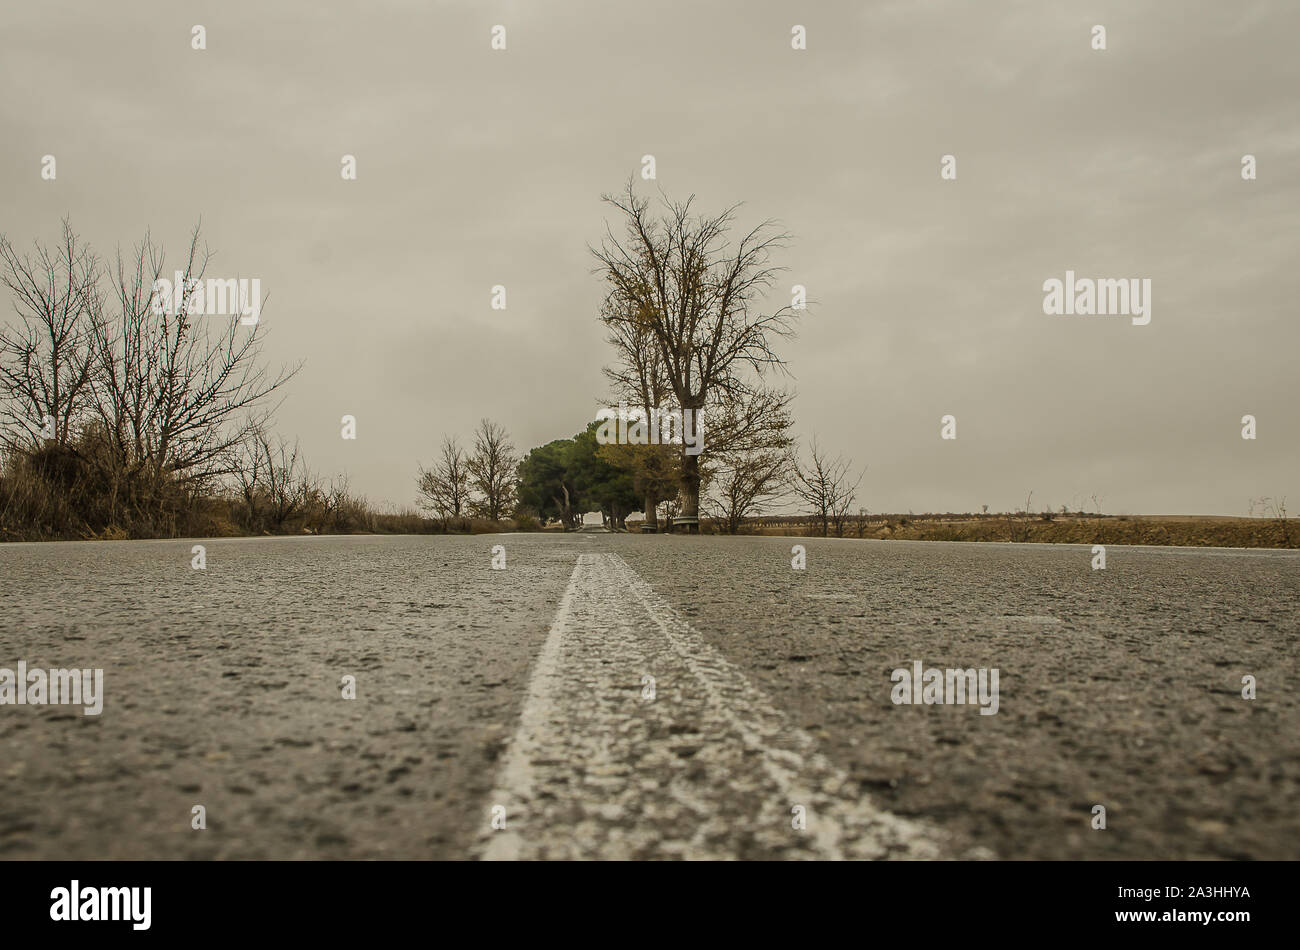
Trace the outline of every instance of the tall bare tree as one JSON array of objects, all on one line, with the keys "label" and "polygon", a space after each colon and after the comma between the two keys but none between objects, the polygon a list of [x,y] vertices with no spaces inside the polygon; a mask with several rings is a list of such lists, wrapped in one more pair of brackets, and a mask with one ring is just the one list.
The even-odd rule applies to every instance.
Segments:
[{"label": "tall bare tree", "polygon": [[514,454],[514,448],[504,427],[484,418],[476,429],[474,450],[466,462],[471,487],[481,496],[470,501],[471,512],[496,521],[509,514],[514,507],[516,488],[515,482],[518,459]]},{"label": "tall bare tree", "polygon": [[[613,291],[603,305],[601,318],[607,329],[607,341],[615,352],[615,363],[603,369],[611,385],[615,399],[644,414],[647,423],[655,411],[672,411],[676,408],[672,390],[656,340],[648,321],[640,318],[636,303]],[[644,502],[645,525],[652,530],[657,529],[657,510],[659,502],[677,491],[680,485],[682,448],[671,445],[609,445],[601,446],[597,453],[608,462],[632,474],[634,487]]]},{"label": "tall bare tree", "polygon": [[830,528],[834,526],[837,537],[842,537],[850,513],[856,500],[856,492],[862,478],[861,472],[854,479],[851,473],[853,462],[839,454],[833,459],[821,449],[814,437],[810,444],[810,461],[796,465],[792,487],[795,494],[811,507],[813,513],[821,523],[821,535],[828,536]]},{"label": "tall bare tree", "polygon": [[101,268],[96,257],[72,230],[69,220],[64,218],[59,244],[52,250],[37,243],[34,254],[20,253],[7,238],[0,236],[0,280],[10,293],[18,323],[0,327],[0,445],[18,449],[36,449],[49,440],[61,445],[67,444],[88,413],[95,364],[90,331],[90,313]]},{"label": "tall bare tree", "polygon": [[420,467],[417,478],[417,488],[420,495],[419,505],[426,510],[433,511],[443,518],[461,518],[467,513],[470,495],[469,480],[470,475],[465,453],[454,436],[448,436],[443,439],[439,458],[430,470]]},{"label": "tall bare tree", "polygon": [[[609,226],[599,248],[591,248],[601,274],[622,305],[601,314],[607,326],[630,323],[642,328],[654,341],[675,401],[682,410],[697,414],[720,394],[737,399],[752,391],[755,375],[785,364],[772,348],[775,338],[793,333],[795,312],[789,305],[764,314],[759,302],[780,270],[770,264],[771,251],[784,247],[788,236],[766,221],[733,241],[730,236],[738,205],[711,216],[692,213],[693,196],[681,203],[663,199],[663,215],[655,217],[648,200],[637,196],[630,179],[623,193],[602,198],[622,215],[624,232],[620,239]],[[688,525],[698,517],[701,481],[700,456],[682,453],[681,512]]]}]

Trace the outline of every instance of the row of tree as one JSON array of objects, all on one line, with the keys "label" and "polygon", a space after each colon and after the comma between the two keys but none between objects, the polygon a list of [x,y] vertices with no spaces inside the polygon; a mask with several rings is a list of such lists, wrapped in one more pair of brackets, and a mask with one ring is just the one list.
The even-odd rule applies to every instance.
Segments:
[{"label": "row of tree", "polygon": [[[561,523],[567,530],[577,529],[585,512],[599,510],[610,525],[625,529],[627,516],[638,509],[645,511],[647,525],[656,525],[660,509],[669,517],[680,516],[680,446],[603,443],[596,436],[601,423],[595,420],[571,438],[553,440],[516,459],[506,431],[486,418],[479,423],[472,452],[464,452],[455,437],[444,437],[439,458],[427,469],[421,468],[417,480],[420,506],[447,523],[472,516],[500,520],[506,517]],[[831,457],[812,441],[806,462],[794,454],[786,425],[781,426],[779,439],[769,433],[765,444],[757,447],[737,441],[712,454],[700,469],[703,512],[727,533],[736,534],[747,518],[761,514],[776,502],[802,501],[820,525],[822,534],[843,535],[854,509],[861,473],[854,477],[850,461],[841,456]],[[745,430],[742,420],[729,430],[731,440]]]},{"label": "row of tree", "polygon": [[[147,234],[130,252],[103,259],[79,237],[65,219],[57,246],[22,250],[0,235],[0,280],[10,294],[15,318],[0,328],[0,463],[7,486],[5,516],[16,520],[14,485],[25,484],[32,499],[48,488],[42,519],[61,506],[59,517],[91,529],[113,526],[140,537],[175,531],[177,518],[199,498],[221,493],[244,473],[240,462],[256,461],[256,491],[278,496],[288,490],[280,475],[296,476],[292,459],[271,458],[274,448],[267,434],[274,394],[297,372],[298,366],[270,371],[261,358],[263,323],[245,326],[238,320],[191,313],[189,300],[178,299],[176,308],[160,306],[154,287],[165,273],[179,271],[187,282],[202,281],[210,257],[196,228],[180,263],[169,267],[164,251]],[[283,502],[272,501],[274,519],[283,520]]]},{"label": "row of tree", "polygon": [[660,508],[672,513],[678,530],[697,530],[701,513],[735,534],[745,519],[779,502],[799,499],[815,513],[824,533],[843,533],[861,478],[844,457],[831,457],[813,442],[806,462],[796,457],[791,408],[794,393],[771,383],[787,369],[775,343],[793,334],[799,311],[792,305],[764,309],[763,302],[779,271],[770,258],[790,237],[769,221],[737,236],[733,234],[738,206],[713,216],[693,212],[693,197],[679,203],[664,198],[658,212],[629,182],[623,193],[602,197],[621,222],[621,228],[608,227],[600,246],[591,250],[607,289],[599,315],[614,358],[604,371],[611,387],[607,405],[624,406],[634,422],[665,412],[698,420],[703,431],[698,453],[683,444],[619,444],[597,439],[595,421],[571,438],[554,441],[528,452],[509,479],[510,458],[497,459],[493,423],[481,423],[472,456],[463,459],[453,439],[444,440],[440,462],[418,476],[422,503],[445,518],[460,515],[463,507],[480,514],[507,512],[493,501],[508,494],[491,487],[496,479],[515,484],[514,501],[520,511],[574,528],[585,510],[600,508],[608,521],[621,526],[630,510],[642,509],[647,526],[657,528]]},{"label": "row of tree", "polygon": [[630,476],[600,457],[593,423],[571,439],[559,439],[534,449],[522,458],[517,457],[505,428],[484,418],[475,431],[472,451],[462,449],[456,436],[444,437],[437,460],[428,468],[421,467],[417,477],[418,505],[445,522],[477,517],[498,521],[511,516],[517,520],[534,518],[543,523],[556,520],[571,530],[578,527],[585,511],[603,510],[610,521],[621,526],[627,513],[639,503]]},{"label": "row of tree", "polygon": [[505,428],[487,419],[482,419],[474,434],[474,446],[471,452],[466,451],[455,436],[444,437],[438,459],[429,469],[421,467],[416,479],[420,507],[447,521],[451,519],[462,520],[471,516],[487,518],[496,521],[515,514],[517,509],[517,491],[516,478],[519,461]]},{"label": "row of tree", "polygon": [[[129,252],[102,259],[64,223],[58,246],[21,251],[0,235],[0,278],[12,298],[17,319],[0,328],[0,531],[97,532],[110,527],[129,536],[158,536],[195,529],[184,519],[212,498],[229,499],[244,531],[318,530],[356,520],[335,515],[359,505],[342,477],[327,484],[309,471],[296,444],[275,436],[270,427],[274,396],[299,367],[270,371],[260,356],[264,323],[190,313],[188,296],[177,294],[176,307],[160,306],[155,288],[164,275],[179,271],[184,285],[202,281],[210,258],[196,227],[179,267],[147,235]],[[604,199],[622,221],[592,251],[607,289],[599,315],[614,357],[605,372],[611,387],[606,405],[623,404],[642,419],[662,410],[703,420],[699,454],[682,444],[602,444],[595,424],[518,457],[503,426],[483,419],[466,450],[453,436],[444,440],[437,462],[417,475],[421,506],[443,519],[533,517],[576,527],[584,511],[599,509],[617,526],[637,508],[654,527],[662,510],[686,530],[696,530],[702,513],[735,533],[745,518],[789,498],[799,498],[818,515],[824,533],[841,530],[858,486],[845,459],[826,457],[815,444],[805,464],[795,459],[790,390],[772,384],[786,367],[774,344],[795,331],[796,307],[762,307],[778,272],[770,257],[788,238],[769,222],[733,236],[736,206],[711,217],[665,199],[658,214],[629,184],[624,193]]]}]

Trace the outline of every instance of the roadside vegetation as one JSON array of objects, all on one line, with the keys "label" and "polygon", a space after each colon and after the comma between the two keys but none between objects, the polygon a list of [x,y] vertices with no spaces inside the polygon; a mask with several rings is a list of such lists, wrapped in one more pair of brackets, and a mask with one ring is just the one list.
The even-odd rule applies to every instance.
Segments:
[{"label": "roadside vegetation", "polygon": [[[1300,548],[1300,531],[1294,519],[1284,520],[1266,517],[1158,516],[1071,514],[1026,519],[1020,514],[909,514],[855,516],[847,521],[844,532],[836,537],[887,540],[1001,542],[1077,544]],[[815,516],[778,516],[749,519],[740,527],[739,534],[774,536],[821,536],[820,524]],[[720,533],[719,526],[705,524],[705,532]]]},{"label": "roadside vegetation", "polygon": [[[710,215],[665,197],[657,204],[636,195],[630,181],[622,193],[603,197],[615,220],[592,253],[606,295],[597,318],[611,351],[598,421],[570,420],[571,434],[519,454],[505,425],[483,418],[471,434],[446,434],[414,473],[415,506],[377,508],[352,489],[345,473],[327,477],[313,470],[298,444],[275,432],[273,411],[300,366],[269,367],[261,355],[265,324],[191,313],[183,293],[175,306],[158,306],[158,279],[179,273],[185,286],[202,281],[210,257],[197,228],[175,263],[147,234],[129,251],[102,258],[65,221],[57,244],[20,249],[0,234],[0,278],[13,310],[0,325],[0,540],[115,539],[277,534],[454,533],[578,529],[586,512],[600,511],[611,530],[942,540],[1297,547],[1300,538],[1281,498],[1252,499],[1247,519],[1110,517],[1076,511],[1030,513],[1032,493],[1018,512],[1001,515],[868,515],[859,502],[865,470],[813,437],[802,447],[794,436],[793,393],[778,344],[792,335],[807,306],[797,293],[788,305],[764,306],[781,270],[772,259],[790,240],[772,221],[738,229],[738,206]],[[687,440],[610,440],[609,431],[627,431],[665,414],[698,418],[703,438],[688,451]]]},{"label": "roadside vegetation", "polygon": [[[65,220],[57,245],[21,248],[0,235],[0,282],[9,295],[13,313],[0,325],[0,540],[115,539],[269,534],[487,532],[513,529],[499,498],[485,509],[471,507],[453,519],[428,519],[414,509],[378,509],[352,490],[345,475],[324,478],[311,470],[298,445],[274,433],[272,422],[280,391],[298,371],[298,366],[268,367],[261,355],[265,324],[191,313],[184,299],[174,308],[158,305],[154,282],[179,270],[187,283],[202,280],[210,256],[196,228],[180,259],[172,263],[147,233],[130,251],[104,259],[87,246]],[[500,489],[503,476],[488,471],[486,480]]]}]

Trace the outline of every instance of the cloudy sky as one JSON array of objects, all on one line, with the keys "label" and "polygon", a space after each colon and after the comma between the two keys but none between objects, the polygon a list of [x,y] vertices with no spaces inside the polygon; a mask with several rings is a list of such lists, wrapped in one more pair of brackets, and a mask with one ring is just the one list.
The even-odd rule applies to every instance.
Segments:
[{"label": "cloudy sky", "polygon": [[[1300,5],[1272,2],[744,2],[559,0],[339,4],[169,1],[122,4],[6,3],[0,10],[0,230],[16,243],[55,239],[63,215],[102,253],[133,245],[147,229],[175,253],[199,218],[214,256],[208,276],[258,276],[269,299],[263,314],[272,362],[306,361],[277,418],[322,474],[344,471],[375,502],[412,503],[415,471],[445,432],[468,437],[480,416],[503,422],[521,450],[580,430],[602,395],[606,349],[596,315],[602,291],[587,249],[603,232],[602,192],[616,190],[653,153],[659,188],[712,210],[743,201],[742,224],[775,217],[794,235],[781,288],[804,283],[813,302],[797,340],[787,345],[799,430],[868,466],[861,499],[871,511],[1013,509],[1033,490],[1035,507],[1100,503],[1106,512],[1245,514],[1251,497],[1288,495],[1300,509],[1300,240],[1296,228],[1300,197]],[[1042,282],[1071,269],[1080,276],[1152,279],[1152,320],[1044,315]],[[358,440],[340,439],[341,415],[357,416]],[[1242,181],[1242,155],[1256,155],[1259,179]],[[957,180],[940,180],[942,155],[956,155]],[[357,156],[357,181],[340,178],[342,155]],[[958,439],[940,440],[942,415],[956,416]],[[507,50],[489,49],[493,25],[507,27]],[[1258,418],[1258,439],[1241,439],[1241,416]],[[490,309],[494,284],[507,286],[508,309]],[[791,50],[792,25],[807,27],[807,50]],[[207,50],[190,49],[193,25],[206,27]],[[45,154],[57,157],[56,181],[39,176]],[[1107,50],[1091,49],[1093,25],[1105,25]]]}]

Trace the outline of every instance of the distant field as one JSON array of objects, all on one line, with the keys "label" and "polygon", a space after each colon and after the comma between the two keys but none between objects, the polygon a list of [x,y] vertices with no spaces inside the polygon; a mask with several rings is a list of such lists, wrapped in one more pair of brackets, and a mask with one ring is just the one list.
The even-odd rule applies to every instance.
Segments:
[{"label": "distant field", "polygon": [[[1300,547],[1300,519],[1162,515],[1145,516],[1053,515],[1049,521],[1040,516],[943,514],[939,515],[874,515],[848,520],[839,536],[853,538],[917,540],[1015,542],[1293,548]],[[803,515],[751,519],[740,529],[742,534],[810,536],[822,534],[820,523]],[[830,536],[838,535],[832,525]],[[705,532],[714,526],[705,523]]]}]

